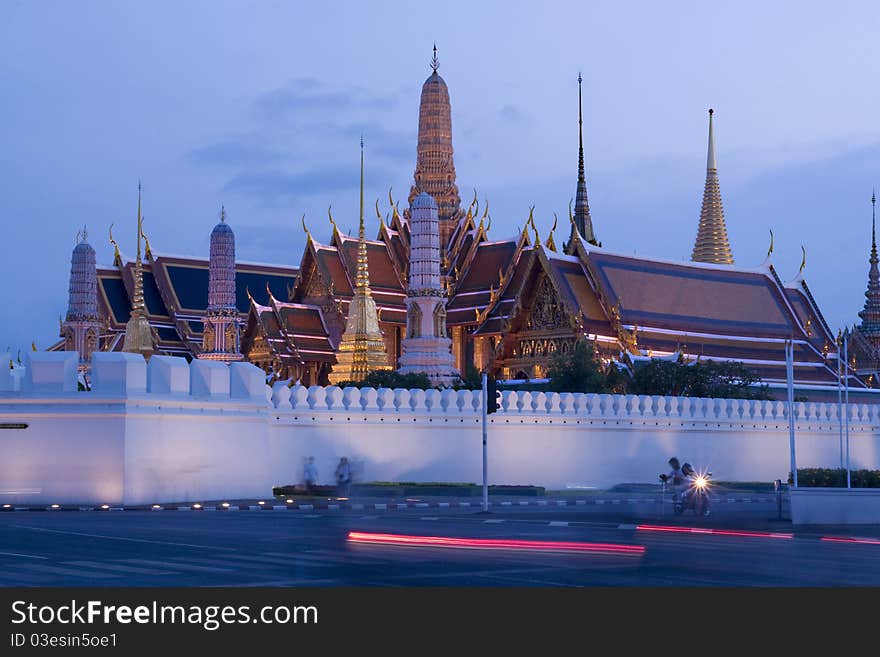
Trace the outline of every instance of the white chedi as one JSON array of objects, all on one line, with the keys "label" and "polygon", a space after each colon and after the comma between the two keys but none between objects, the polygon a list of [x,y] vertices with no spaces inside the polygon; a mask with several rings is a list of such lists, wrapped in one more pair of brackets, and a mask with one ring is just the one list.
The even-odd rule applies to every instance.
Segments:
[{"label": "white chedi", "polygon": [[399,360],[401,373],[425,373],[433,383],[452,384],[459,376],[451,351],[452,340],[447,336],[446,321],[446,299],[440,277],[440,243],[438,209],[434,199],[423,191],[413,201],[411,208],[411,253],[407,291],[407,319],[406,336],[402,342],[402,354]]}]

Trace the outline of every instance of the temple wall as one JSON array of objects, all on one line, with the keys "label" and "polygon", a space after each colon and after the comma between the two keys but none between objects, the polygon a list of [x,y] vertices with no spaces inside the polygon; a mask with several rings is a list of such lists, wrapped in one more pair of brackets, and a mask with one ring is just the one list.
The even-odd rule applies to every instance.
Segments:
[{"label": "temple wall", "polygon": [[[32,353],[19,386],[0,385],[0,424],[27,424],[27,429],[1,429],[0,502],[30,504],[128,505],[269,496],[272,485],[298,482],[305,457],[315,456],[320,482],[329,484],[338,459],[345,455],[355,463],[360,480],[481,481],[480,393],[476,392],[275,386],[271,391],[263,384],[263,373],[255,366],[154,356],[148,364],[135,354],[99,353],[93,357],[93,390],[76,393],[76,354],[72,352]],[[632,396],[539,393],[504,391],[499,412],[489,417],[489,474],[491,483],[605,487],[623,482],[654,482],[672,454],[713,472],[719,480],[770,481],[788,476],[789,450],[786,406],[783,402]],[[839,462],[837,404],[796,403],[798,466],[833,466]],[[849,404],[852,467],[880,467],[880,405]]]}]

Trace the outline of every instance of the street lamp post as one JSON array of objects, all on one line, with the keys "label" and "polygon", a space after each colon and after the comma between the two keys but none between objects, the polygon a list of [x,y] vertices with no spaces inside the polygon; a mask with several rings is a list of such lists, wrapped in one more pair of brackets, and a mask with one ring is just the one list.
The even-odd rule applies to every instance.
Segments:
[{"label": "street lamp post", "polygon": [[792,480],[794,489],[798,487],[798,477],[796,461],[795,431],[794,416],[793,367],[794,351],[793,340],[786,340],[785,346],[788,404],[789,436],[790,438],[790,466],[792,474]]},{"label": "street lamp post", "polygon": [[487,461],[487,432],[488,396],[488,376],[485,370],[482,373],[482,472],[482,512],[489,512],[488,496]]},{"label": "street lamp post", "polygon": [[849,375],[848,344],[849,330],[844,331],[844,339],[843,343],[844,351],[844,377],[845,437],[845,451],[846,471],[847,489],[851,488],[850,455],[850,440],[849,435],[850,413],[848,391],[849,393]]}]

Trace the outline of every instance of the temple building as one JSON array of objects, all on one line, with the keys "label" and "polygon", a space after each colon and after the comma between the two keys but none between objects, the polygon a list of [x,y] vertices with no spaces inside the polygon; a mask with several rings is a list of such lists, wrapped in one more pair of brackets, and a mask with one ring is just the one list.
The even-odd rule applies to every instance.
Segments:
[{"label": "temple building", "polygon": [[[100,349],[119,349],[124,327],[132,314],[135,281],[142,276],[143,314],[156,333],[155,352],[195,357],[213,352],[235,354],[234,337],[218,347],[216,326],[235,311],[242,324],[239,353],[277,378],[309,385],[361,378],[366,371],[387,367],[424,372],[445,383],[475,367],[504,379],[544,379],[553,354],[570,352],[577,340],[592,340],[601,358],[628,367],[651,357],[742,362],[770,385],[782,387],[786,379],[785,342],[795,341],[795,384],[816,400],[837,392],[837,343],[806,283],[804,262],[794,278],[784,283],[773,264],[772,243],[766,257],[752,267],[734,266],[723,214],[710,110],[706,181],[691,263],[626,255],[599,241],[588,200],[583,133],[582,79],[578,78],[578,159],[574,208],[569,207],[568,237],[562,249],[557,248],[556,224],[542,237],[533,207],[521,229],[511,236],[492,235],[488,201],[461,204],[453,159],[451,99],[435,51],[430,74],[421,88],[415,168],[407,206],[401,212],[389,191],[386,214],[376,200],[377,231],[368,239],[362,197],[358,237],[343,234],[328,210],[328,239],[319,239],[302,220],[306,244],[297,266],[236,264],[231,233],[220,227],[217,248],[229,238],[226,255],[216,257],[214,236],[210,265],[203,260],[153,254],[147,241],[144,263],[124,261],[116,246],[113,268],[97,268]],[[880,274],[873,254],[872,283],[858,340],[880,342]],[[851,385],[864,386],[859,377]]]},{"label": "temple building", "polygon": [[872,193],[872,236],[869,262],[868,283],[865,295],[865,303],[863,308],[858,314],[862,321],[847,332],[849,365],[856,374],[865,379],[869,385],[876,386],[880,372],[880,272],[876,238],[876,195]]}]

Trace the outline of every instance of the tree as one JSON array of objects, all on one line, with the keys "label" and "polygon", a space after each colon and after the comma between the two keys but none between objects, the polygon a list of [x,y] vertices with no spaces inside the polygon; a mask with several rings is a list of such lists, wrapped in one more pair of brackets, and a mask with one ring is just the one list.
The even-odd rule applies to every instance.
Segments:
[{"label": "tree", "polygon": [[630,387],[631,394],[698,397],[760,399],[769,399],[769,392],[766,385],[760,385],[760,378],[742,363],[729,361],[720,362],[710,361],[698,361],[691,364],[653,359],[649,362],[635,365]]},{"label": "tree", "polygon": [[384,388],[429,389],[434,387],[426,373],[412,373],[402,374],[395,370],[375,370],[368,373],[366,377],[360,381],[346,381],[339,383],[339,387],[354,387],[361,388],[365,387]]},{"label": "tree", "polygon": [[556,392],[608,392],[613,388],[612,382],[619,383],[618,378],[620,374],[614,365],[607,367],[603,365],[596,355],[592,342],[585,340],[580,340],[575,343],[574,349],[566,353],[557,352],[552,355],[548,369],[549,390]]}]

